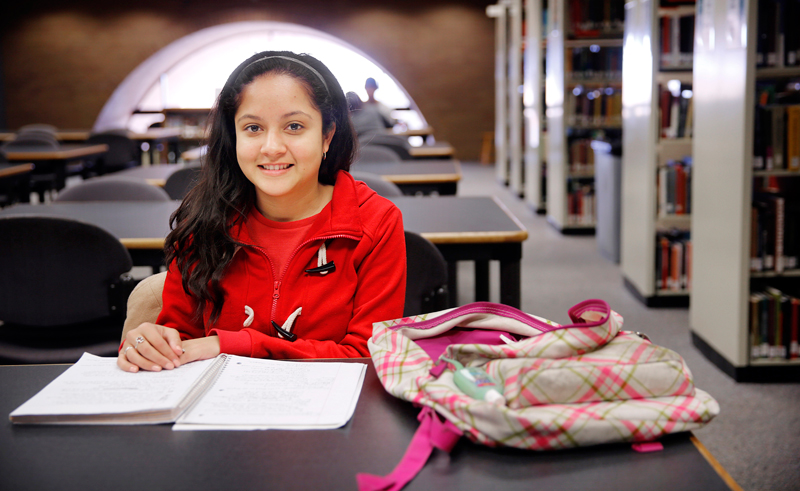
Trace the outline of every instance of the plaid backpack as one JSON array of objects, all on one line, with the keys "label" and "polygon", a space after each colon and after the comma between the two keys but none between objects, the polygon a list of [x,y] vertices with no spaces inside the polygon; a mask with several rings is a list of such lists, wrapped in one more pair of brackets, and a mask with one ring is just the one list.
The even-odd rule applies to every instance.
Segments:
[{"label": "plaid backpack", "polygon": [[[568,310],[572,325],[561,325],[505,305],[479,302],[444,311],[374,324],[369,347],[378,376],[389,393],[423,407],[418,419],[422,422],[400,464],[386,477],[358,474],[359,490],[400,489],[420,471],[434,447],[449,451],[462,435],[487,446],[508,446],[534,450],[549,450],[616,442],[651,442],[663,435],[697,429],[710,421],[720,411],[717,403],[708,393],[695,388],[690,371],[679,354],[651,343],[645,335],[621,330],[623,319],[602,300],[586,300]],[[443,358],[456,360],[466,367],[482,366],[500,385],[507,405],[498,405],[466,396],[454,383],[453,364]],[[653,450],[646,444],[636,450]]]}]

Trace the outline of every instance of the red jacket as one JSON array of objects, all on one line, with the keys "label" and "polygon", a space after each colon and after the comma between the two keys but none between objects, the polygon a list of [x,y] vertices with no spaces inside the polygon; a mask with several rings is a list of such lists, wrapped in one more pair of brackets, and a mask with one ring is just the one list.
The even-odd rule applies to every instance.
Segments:
[{"label": "red jacket", "polygon": [[[175,262],[170,265],[163,292],[163,308],[157,320],[158,324],[177,329],[185,340],[214,334],[219,337],[221,352],[252,357],[278,359],[368,357],[367,339],[372,335],[372,323],[402,317],[406,282],[406,259],[404,233],[401,214],[394,204],[377,194],[362,182],[355,181],[349,173],[341,171],[337,176],[331,203],[318,215],[308,235],[288,261],[283,277],[276,277],[266,252],[254,245],[240,248],[235,254],[221,282],[224,293],[224,302],[220,316],[214,324],[209,323],[210,305],[206,306],[202,322],[194,318],[196,300],[184,291]],[[318,250],[324,242],[327,249],[327,263],[334,262],[335,270],[325,274],[305,271],[318,267]],[[281,327],[300,306],[302,311],[291,324],[291,333],[296,335],[296,340],[282,339],[272,324],[272,320]],[[244,244],[253,243],[244,225],[232,227],[232,235]]]}]

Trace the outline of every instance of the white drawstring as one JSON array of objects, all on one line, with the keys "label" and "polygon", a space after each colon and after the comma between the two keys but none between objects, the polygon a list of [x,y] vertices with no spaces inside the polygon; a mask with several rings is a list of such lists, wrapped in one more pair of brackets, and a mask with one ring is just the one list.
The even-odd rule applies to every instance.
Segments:
[{"label": "white drawstring", "polygon": [[[299,307],[289,316],[281,327],[285,331],[290,333],[293,326],[293,323],[297,316],[301,314],[302,308],[303,307]],[[279,332],[278,335],[279,337],[284,338]]]},{"label": "white drawstring", "polygon": [[[324,240],[318,250],[318,254],[317,267],[320,267],[327,264],[326,250],[326,246]],[[319,273],[322,275],[326,275],[329,271],[323,271]]]},{"label": "white drawstring", "polygon": [[[300,315],[302,311],[302,307],[298,307],[286,320],[281,328],[287,332],[291,332],[296,317]],[[255,317],[255,313],[253,309],[249,306],[245,304],[245,313],[247,317],[243,323],[243,327],[249,327],[252,323]],[[279,332],[278,335],[279,337],[284,338]]]}]

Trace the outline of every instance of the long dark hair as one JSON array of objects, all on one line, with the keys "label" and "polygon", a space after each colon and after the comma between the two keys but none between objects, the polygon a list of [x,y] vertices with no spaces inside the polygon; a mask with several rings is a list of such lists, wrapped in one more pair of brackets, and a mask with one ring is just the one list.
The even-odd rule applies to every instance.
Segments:
[{"label": "long dark hair", "polygon": [[339,170],[349,170],[356,150],[356,139],[349,117],[346,98],[337,80],[324,64],[310,55],[281,51],[266,51],[254,55],[238,66],[229,77],[209,115],[208,150],[204,158],[198,184],[189,192],[170,220],[171,231],[166,239],[165,252],[167,265],[174,260],[181,275],[184,291],[198,300],[197,316],[201,317],[206,304],[210,302],[212,308],[210,318],[212,322],[218,319],[224,300],[220,282],[237,247],[244,245],[231,236],[230,229],[243,221],[255,200],[255,188],[242,172],[237,162],[234,118],[241,101],[241,94],[245,87],[258,77],[267,73],[284,74],[294,77],[305,87],[312,102],[322,115],[324,135],[335,126],[335,132],[319,170],[318,179],[320,183],[333,185]]}]

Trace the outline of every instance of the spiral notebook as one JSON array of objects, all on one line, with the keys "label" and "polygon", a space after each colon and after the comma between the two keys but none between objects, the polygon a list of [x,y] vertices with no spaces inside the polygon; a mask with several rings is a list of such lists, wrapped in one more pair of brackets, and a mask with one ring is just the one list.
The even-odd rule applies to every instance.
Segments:
[{"label": "spiral notebook", "polygon": [[258,359],[222,354],[213,359],[189,363],[172,371],[128,373],[116,367],[116,358],[104,358],[85,353],[79,361],[9,415],[10,422],[21,424],[69,424],[122,425],[175,423],[173,430],[236,429],[325,429],[341,427],[353,416],[367,367],[362,363],[320,362],[295,362]]}]

